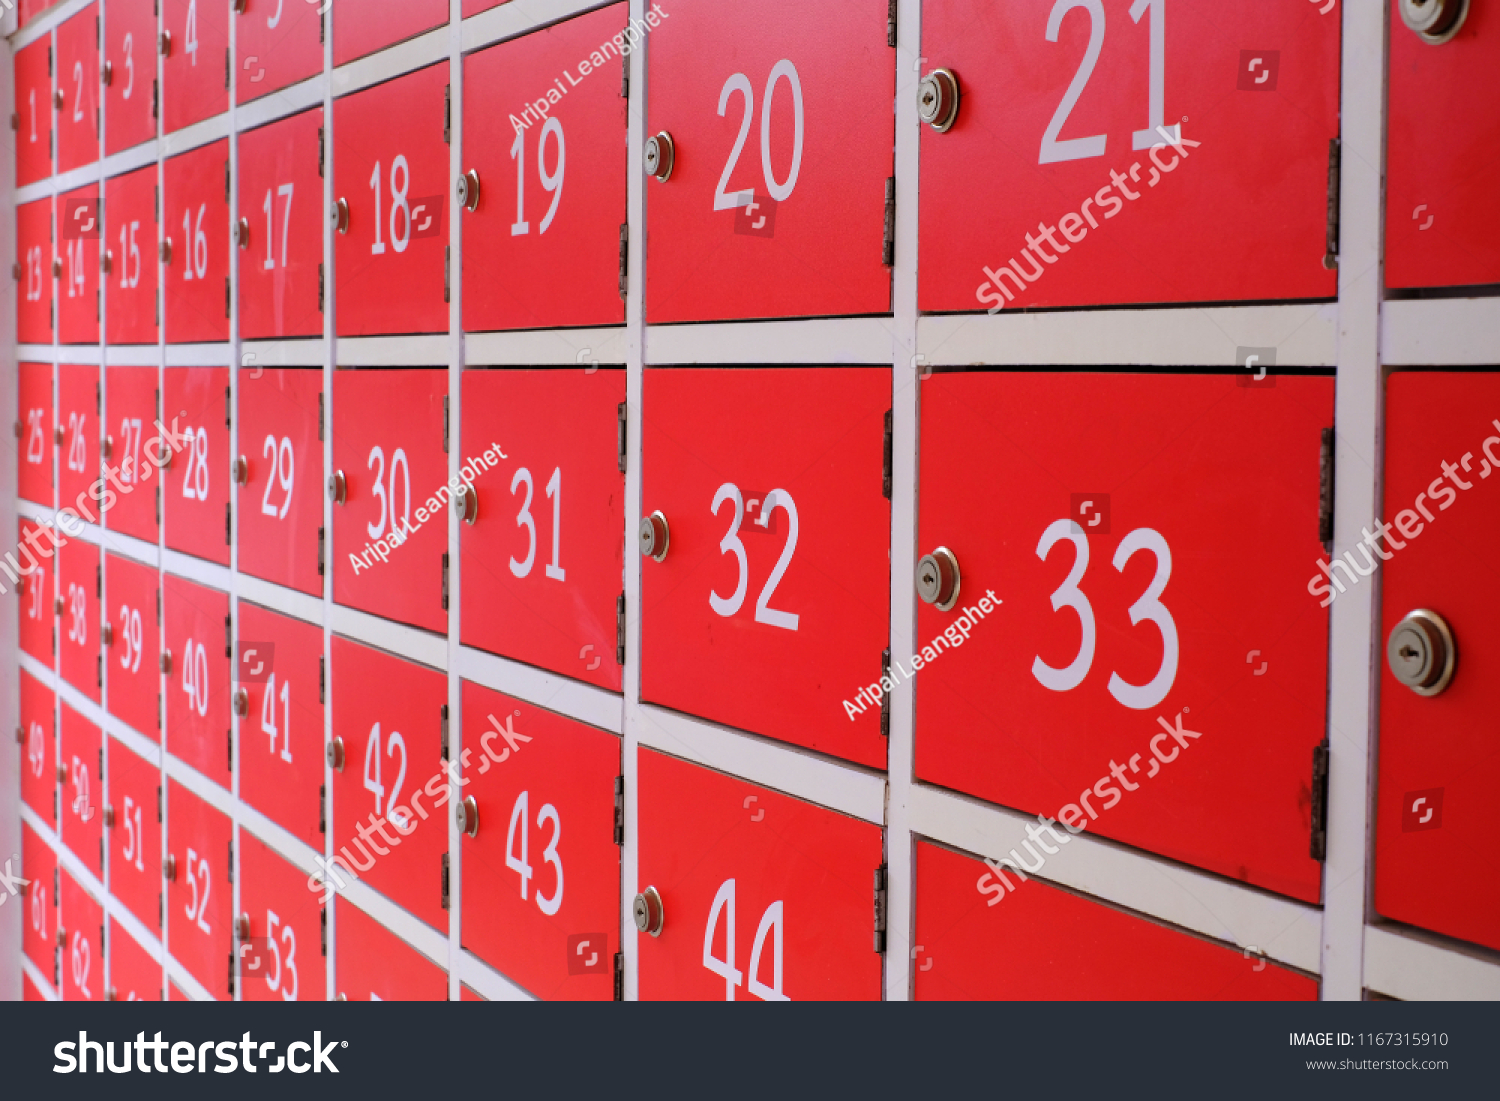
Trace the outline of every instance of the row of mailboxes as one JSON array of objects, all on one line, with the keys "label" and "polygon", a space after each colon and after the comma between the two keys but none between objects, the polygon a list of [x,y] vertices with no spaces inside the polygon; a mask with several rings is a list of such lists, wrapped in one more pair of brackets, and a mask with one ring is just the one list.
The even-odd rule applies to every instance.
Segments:
[{"label": "row of mailboxes", "polygon": [[[812,11],[784,0],[758,0],[736,21],[701,1],[650,14],[648,149],[628,150],[618,42],[627,6],[618,4],[471,53],[462,70],[469,123],[462,179],[450,179],[451,92],[448,66],[434,65],[336,99],[328,149],[319,109],[240,134],[240,210],[230,219],[224,140],[165,160],[160,213],[154,166],[107,181],[103,219],[91,187],[62,196],[56,214],[69,254],[60,274],[61,340],[92,341],[98,277],[105,280],[110,342],[153,342],[157,331],[155,250],[163,257],[168,341],[227,339],[230,252],[239,252],[243,337],[320,334],[324,159],[333,173],[339,335],[447,331],[449,217],[461,217],[465,254],[465,330],[621,324],[626,179],[638,156],[653,180],[648,198],[648,322],[889,313],[894,195],[890,101],[898,83],[884,0],[847,0]],[[1336,293],[1337,222],[1329,219],[1331,176],[1338,168],[1339,17],[1297,5],[1166,12],[1163,0],[1038,0],[997,10],[980,0],[947,0],[925,10],[920,248],[920,308],[940,312],[1139,303],[1328,299]],[[1473,91],[1491,81],[1500,41],[1494,15],[1458,0],[1392,5],[1386,278],[1393,289],[1496,283],[1499,222],[1481,192],[1482,149],[1500,133],[1500,110]],[[219,66],[228,8],[206,4],[194,38],[172,28],[198,1],[164,11],[167,131],[225,109]],[[317,70],[304,41],[322,19],[298,4],[259,0],[240,25],[286,20],[242,42],[241,93]],[[18,211],[23,342],[51,339],[51,199]],[[359,52],[442,20],[442,3],[358,12]],[[17,53],[17,104],[41,100],[44,129],[52,87],[41,40]],[[46,151],[30,117],[17,127],[18,183],[46,176]],[[59,69],[59,133],[94,121]],[[974,170],[1007,183],[1005,204],[975,203]],[[1451,104],[1442,139],[1431,138],[1426,102]],[[87,10],[58,32],[60,58],[86,23]],[[78,86],[94,94],[93,58],[73,63]],[[59,170],[74,165],[81,145],[60,139]],[[105,92],[134,78],[122,58]]]}]

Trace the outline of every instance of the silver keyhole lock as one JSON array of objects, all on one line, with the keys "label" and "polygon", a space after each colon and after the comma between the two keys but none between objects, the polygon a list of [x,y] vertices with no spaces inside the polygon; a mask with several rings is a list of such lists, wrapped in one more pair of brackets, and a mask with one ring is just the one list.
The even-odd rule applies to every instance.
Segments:
[{"label": "silver keyhole lock", "polygon": [[479,825],[479,814],[476,799],[472,796],[466,796],[462,801],[455,803],[455,820],[459,831],[472,838],[477,836]]},{"label": "silver keyhole lock", "polygon": [[340,197],[330,208],[330,224],[341,234],[346,234],[349,227],[350,215],[348,201]]},{"label": "silver keyhole lock", "polygon": [[249,702],[247,689],[243,688],[236,689],[232,697],[232,707],[234,714],[242,718],[248,716],[249,712]]},{"label": "silver keyhole lock", "polygon": [[1399,0],[1401,15],[1404,23],[1424,42],[1434,45],[1440,45],[1452,39],[1464,25],[1470,5],[1470,0]]},{"label": "silver keyhole lock", "polygon": [[173,242],[171,237],[165,237],[159,244],[159,259],[163,264],[170,265],[172,261],[173,249]]},{"label": "silver keyhole lock", "polygon": [[675,145],[670,133],[663,131],[648,139],[645,144],[643,160],[646,173],[664,183],[670,179],[675,165]]},{"label": "silver keyhole lock", "polygon": [[473,525],[478,517],[477,493],[474,487],[469,485],[464,485],[453,495],[452,499],[455,510],[466,524]]},{"label": "silver keyhole lock", "polygon": [[664,560],[668,552],[670,541],[670,532],[667,517],[658,509],[649,516],[642,519],[639,530],[639,537],[641,553],[659,562]]},{"label": "silver keyhole lock", "polygon": [[477,170],[471,169],[460,176],[456,183],[456,198],[459,205],[472,212],[476,210],[480,199],[480,179]]},{"label": "silver keyhole lock", "polygon": [[654,886],[647,886],[645,890],[635,896],[632,911],[635,924],[638,930],[656,937],[660,936],[664,923],[664,912],[661,897]]},{"label": "silver keyhole lock", "polygon": [[327,762],[332,769],[342,772],[344,768],[345,757],[343,741],[341,737],[335,737],[326,745],[325,754]]},{"label": "silver keyhole lock", "polygon": [[1452,679],[1456,663],[1456,647],[1450,628],[1441,616],[1429,609],[1419,609],[1409,613],[1393,628],[1387,644],[1387,659],[1391,670],[1396,679],[1419,695],[1430,697],[1438,695],[1447,688]]},{"label": "silver keyhole lock", "polygon": [[921,121],[929,125],[938,133],[946,132],[955,122],[959,111],[960,91],[957,77],[952,71],[945,69],[936,69],[923,78],[918,85],[918,113]]},{"label": "silver keyhole lock", "polygon": [[941,611],[950,611],[958,601],[961,578],[958,564],[953,552],[941,546],[919,560],[917,567],[916,580],[918,595],[925,603],[932,604]]},{"label": "silver keyhole lock", "polygon": [[347,498],[347,480],[345,474],[341,469],[329,477],[328,485],[329,495],[335,504],[344,504]]},{"label": "silver keyhole lock", "polygon": [[235,223],[234,230],[234,239],[236,244],[242,249],[247,249],[250,244],[250,224],[247,218],[242,217]]},{"label": "silver keyhole lock", "polygon": [[247,486],[249,479],[249,466],[247,456],[241,455],[236,458],[232,464],[232,481],[239,486]]}]

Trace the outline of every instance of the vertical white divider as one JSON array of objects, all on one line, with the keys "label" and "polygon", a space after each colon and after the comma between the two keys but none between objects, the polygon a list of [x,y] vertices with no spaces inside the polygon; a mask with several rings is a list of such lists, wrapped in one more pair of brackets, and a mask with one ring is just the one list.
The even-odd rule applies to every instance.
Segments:
[{"label": "vertical white divider", "polygon": [[[334,203],[335,141],[332,68],[334,24],[340,13],[334,10],[333,0],[322,0],[320,6],[325,7],[322,64],[324,152],[322,183],[324,216],[320,224],[324,256],[323,385],[322,465],[325,478],[333,475],[333,444],[335,417],[333,374],[336,366],[337,346],[335,325],[337,298],[334,247],[334,231],[328,215]],[[333,708],[338,686],[334,679],[331,649],[334,562],[333,503],[327,491],[322,493],[324,525],[323,627],[325,760],[323,765],[325,799],[324,870],[331,873],[335,847],[333,771],[327,760],[326,748],[333,740]],[[337,912],[332,891],[325,891],[327,919],[326,994],[329,1001],[339,999],[336,981]]]},{"label": "vertical white divider", "polygon": [[[452,212],[449,222],[449,310],[448,399],[449,418],[448,475],[450,482],[463,464],[460,397],[464,355],[462,328],[462,209],[453,199],[455,183],[463,173],[463,115],[462,0],[449,0],[450,145],[449,192],[445,200]],[[459,517],[456,509],[447,509],[449,559],[446,680],[449,721],[450,783],[453,789],[446,817],[449,859],[448,967],[448,999],[460,1000],[462,865],[462,837],[451,809],[460,805],[464,795],[451,778],[461,774],[462,731],[461,690],[459,675],[461,574],[459,548]]]}]

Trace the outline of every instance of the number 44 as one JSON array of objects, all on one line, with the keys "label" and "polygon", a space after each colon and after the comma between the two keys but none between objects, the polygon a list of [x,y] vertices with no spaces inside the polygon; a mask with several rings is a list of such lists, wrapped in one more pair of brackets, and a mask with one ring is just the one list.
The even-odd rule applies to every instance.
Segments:
[{"label": "number 44", "polygon": [[[735,987],[743,984],[744,977],[735,967],[735,929],[736,879],[730,878],[722,883],[715,897],[706,925],[703,949],[703,967],[725,979],[726,1001],[735,1001]],[[765,1001],[790,1001],[783,991],[783,900],[778,900],[768,905],[761,918],[753,944],[749,966],[748,991]],[[772,984],[768,987],[759,980],[761,957],[768,931],[773,933]],[[722,960],[713,955],[713,945],[721,914],[725,915],[725,956]]]}]

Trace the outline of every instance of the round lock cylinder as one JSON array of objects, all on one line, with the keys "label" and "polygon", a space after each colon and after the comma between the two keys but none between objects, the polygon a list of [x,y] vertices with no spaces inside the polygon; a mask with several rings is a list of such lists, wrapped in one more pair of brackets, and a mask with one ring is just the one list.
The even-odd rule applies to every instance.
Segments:
[{"label": "round lock cylinder", "polygon": [[1452,679],[1456,664],[1456,648],[1451,630],[1441,616],[1429,609],[1419,609],[1409,613],[1393,628],[1387,643],[1387,660],[1392,673],[1400,683],[1422,696],[1436,696],[1447,688]]},{"label": "round lock cylinder", "polygon": [[101,443],[101,447],[103,458],[107,460],[112,459],[113,443],[112,436],[106,436]]},{"label": "round lock cylinder", "polygon": [[248,465],[248,460],[246,456],[242,455],[236,458],[232,465],[232,479],[235,484],[242,486],[247,485],[249,476]]},{"label": "round lock cylinder", "polygon": [[103,823],[105,827],[110,829],[114,828],[116,819],[114,806],[110,805],[106,805],[103,814]]},{"label": "round lock cylinder", "polygon": [[112,262],[113,258],[111,250],[105,250],[101,259],[101,274],[108,275],[112,273]]},{"label": "round lock cylinder", "polygon": [[170,265],[172,260],[173,244],[171,237],[166,237],[159,243],[159,258],[162,263]]},{"label": "round lock cylinder", "polygon": [[347,200],[340,197],[330,208],[330,223],[341,234],[346,234],[349,227],[349,206]]},{"label": "round lock cylinder", "polygon": [[54,103],[58,110],[62,110],[65,102],[65,96],[63,90],[59,88],[54,92]]},{"label": "round lock cylinder", "polygon": [[455,510],[463,521],[467,524],[472,525],[477,521],[478,515],[477,490],[470,485],[465,485],[453,494],[452,501]]},{"label": "round lock cylinder", "polygon": [[248,914],[242,914],[235,920],[235,933],[238,939],[242,941],[248,940],[251,934],[250,918]]},{"label": "round lock cylinder", "polygon": [[639,531],[641,553],[659,562],[664,560],[668,552],[670,541],[670,532],[667,519],[659,509],[641,521]]},{"label": "round lock cylinder", "polygon": [[675,163],[675,145],[669,132],[663,131],[646,140],[643,156],[643,162],[646,173],[661,182],[667,182],[671,177]]},{"label": "round lock cylinder", "polygon": [[169,854],[164,858],[163,869],[164,876],[169,882],[176,881],[177,864],[175,854]]},{"label": "round lock cylinder", "polygon": [[169,650],[162,652],[160,659],[160,669],[162,673],[170,674],[172,670],[172,652]]},{"label": "round lock cylinder", "polygon": [[472,212],[476,210],[480,200],[480,179],[477,170],[470,169],[460,176],[456,183],[456,198],[459,205]]},{"label": "round lock cylinder", "polygon": [[248,691],[244,688],[240,688],[235,690],[232,700],[233,712],[240,717],[246,717],[249,713],[249,708]]},{"label": "round lock cylinder", "polygon": [[1470,5],[1470,0],[1398,0],[1403,23],[1427,44],[1440,45],[1452,39],[1464,25]]},{"label": "round lock cylinder", "polygon": [[958,563],[953,553],[945,547],[939,547],[931,553],[921,558],[917,565],[916,580],[918,596],[926,603],[933,605],[942,611],[952,610],[958,600],[961,580]]},{"label": "round lock cylinder", "polygon": [[248,219],[242,217],[235,223],[234,232],[235,241],[241,249],[248,249],[250,242],[250,224]]},{"label": "round lock cylinder", "polygon": [[466,796],[462,801],[455,803],[455,822],[460,832],[470,837],[476,837],[479,826],[479,814],[476,799],[472,796]]},{"label": "round lock cylinder", "polygon": [[112,646],[113,640],[113,627],[108,621],[101,625],[101,634],[103,645],[107,647]]},{"label": "round lock cylinder", "polygon": [[[54,278],[61,278],[63,266],[61,258],[54,258],[52,266],[52,273]],[[61,433],[61,428],[57,429]]]},{"label": "round lock cylinder", "polygon": [[327,744],[325,752],[327,762],[330,767],[336,771],[343,771],[345,762],[344,743],[342,738],[336,736]]},{"label": "round lock cylinder", "polygon": [[68,771],[67,766],[63,764],[59,764],[56,769],[57,777],[59,783],[66,783],[68,778]]},{"label": "round lock cylinder", "polygon": [[61,445],[65,443],[66,435],[66,430],[60,425],[55,428],[54,435],[55,444]]},{"label": "round lock cylinder", "polygon": [[102,63],[101,72],[101,83],[107,87],[112,85],[113,73],[112,61],[106,60]]},{"label": "round lock cylinder", "polygon": [[960,93],[957,76],[949,70],[936,69],[921,80],[918,87],[918,112],[920,120],[940,133],[946,132],[955,122],[959,111]]},{"label": "round lock cylinder", "polygon": [[339,470],[329,477],[328,488],[329,494],[335,504],[344,504],[347,496],[347,481],[343,470]]},{"label": "round lock cylinder", "polygon": [[164,30],[159,37],[159,52],[162,57],[170,57],[172,50],[172,36],[170,31]]},{"label": "round lock cylinder", "polygon": [[648,886],[645,890],[635,896],[632,909],[633,919],[638,930],[654,937],[660,937],[664,922],[664,913],[661,897],[654,886]]}]

